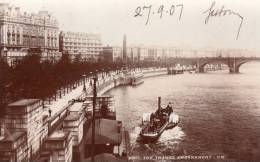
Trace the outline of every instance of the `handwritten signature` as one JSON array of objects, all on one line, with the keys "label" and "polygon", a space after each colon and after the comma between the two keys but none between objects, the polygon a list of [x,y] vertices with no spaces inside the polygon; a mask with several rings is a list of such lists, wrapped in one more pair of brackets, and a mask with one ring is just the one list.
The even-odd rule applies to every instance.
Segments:
[{"label": "handwritten signature", "polygon": [[139,17],[146,16],[146,20],[145,24],[146,26],[149,22],[152,15],[159,14],[160,19],[161,18],[166,14],[170,16],[174,15],[174,14],[178,8],[180,8],[179,15],[179,20],[180,20],[182,15],[183,9],[183,4],[178,4],[176,5],[172,5],[168,7],[163,5],[158,6],[160,7],[155,7],[151,5],[147,6],[139,6],[135,9],[135,13],[134,17]]},{"label": "handwritten signature", "polygon": [[210,7],[210,8],[203,12],[203,13],[207,14],[207,17],[205,19],[205,24],[209,24],[208,23],[211,17],[219,17],[223,16],[224,18],[224,16],[233,15],[237,16],[240,20],[240,22],[237,33],[236,37],[236,41],[238,39],[240,32],[243,22],[244,19],[240,14],[229,9],[225,9],[224,5],[220,8],[222,9],[214,9],[214,8],[216,4],[216,3],[217,2],[213,1]]}]

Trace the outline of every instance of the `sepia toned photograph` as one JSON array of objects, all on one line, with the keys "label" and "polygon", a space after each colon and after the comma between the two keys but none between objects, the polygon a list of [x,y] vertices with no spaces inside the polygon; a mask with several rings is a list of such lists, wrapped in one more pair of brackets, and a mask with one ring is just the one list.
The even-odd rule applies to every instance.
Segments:
[{"label": "sepia toned photograph", "polygon": [[0,0],[0,162],[260,162],[260,1],[256,0],[99,0]]}]

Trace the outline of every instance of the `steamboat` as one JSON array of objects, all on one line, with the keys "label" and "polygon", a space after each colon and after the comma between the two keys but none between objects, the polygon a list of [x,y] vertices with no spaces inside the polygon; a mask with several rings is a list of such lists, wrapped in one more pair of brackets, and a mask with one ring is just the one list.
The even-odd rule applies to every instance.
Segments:
[{"label": "steamboat", "polygon": [[143,114],[142,125],[140,133],[141,138],[144,140],[150,141],[154,141],[158,140],[160,136],[165,130],[173,128],[178,125],[179,121],[179,116],[173,112],[173,109],[170,102],[166,108],[162,108],[161,105],[161,99],[159,96],[158,101],[158,109],[153,113],[145,113]]}]

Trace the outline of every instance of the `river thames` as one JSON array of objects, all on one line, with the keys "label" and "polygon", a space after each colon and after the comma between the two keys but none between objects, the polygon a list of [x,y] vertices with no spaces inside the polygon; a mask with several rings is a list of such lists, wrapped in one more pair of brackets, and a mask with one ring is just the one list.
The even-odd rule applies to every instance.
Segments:
[{"label": "river thames", "polygon": [[[191,74],[167,75],[144,79],[144,84],[134,87],[129,86],[125,87],[120,87],[110,90],[107,94],[114,96],[116,103],[117,118],[123,121],[124,127],[130,132],[131,146],[131,155],[149,156],[153,155],[162,156],[203,155],[214,155],[221,156],[227,159],[243,160],[247,161],[252,160],[260,160],[260,80],[260,63],[247,63],[241,67],[240,74],[230,74],[226,71],[210,72],[202,74]],[[176,127],[170,130],[165,131],[156,143],[145,144],[138,141],[139,137],[140,125],[143,113],[157,110],[157,100],[158,96],[162,96],[162,105],[166,106],[168,102],[172,102],[174,106],[174,111],[180,116],[180,124]]]}]

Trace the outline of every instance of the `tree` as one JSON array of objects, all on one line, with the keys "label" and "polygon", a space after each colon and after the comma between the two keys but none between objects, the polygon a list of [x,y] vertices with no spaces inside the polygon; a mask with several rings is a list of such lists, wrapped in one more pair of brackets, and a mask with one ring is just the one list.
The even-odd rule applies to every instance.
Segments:
[{"label": "tree", "polygon": [[40,91],[40,85],[39,87],[42,78],[41,77],[40,57],[41,56],[32,54],[27,56],[14,67],[12,74],[12,79],[11,79],[13,94],[13,99],[28,98],[34,98],[39,97],[35,94],[38,93],[35,91]]},{"label": "tree", "polygon": [[10,70],[11,70],[6,61],[1,57],[0,58],[0,116],[1,118],[4,113],[4,109],[10,99],[9,97],[10,95],[9,91],[10,83]]}]

